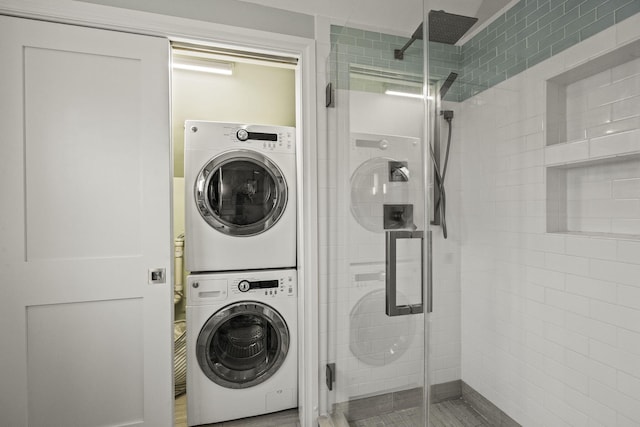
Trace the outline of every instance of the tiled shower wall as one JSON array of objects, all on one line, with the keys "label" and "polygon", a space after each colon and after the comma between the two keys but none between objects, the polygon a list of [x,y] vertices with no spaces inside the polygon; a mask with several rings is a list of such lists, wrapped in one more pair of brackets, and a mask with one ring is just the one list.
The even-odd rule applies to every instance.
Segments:
[{"label": "tiled shower wall", "polygon": [[[640,426],[640,240],[638,236],[550,233],[546,226],[547,180],[545,154],[550,154],[546,131],[546,80],[640,38],[640,15],[635,15],[464,101],[458,123],[462,128],[462,219],[464,226],[462,243],[462,379],[524,426]],[[607,175],[598,185],[616,187],[636,198],[633,188],[640,165],[633,157],[612,160],[618,167],[588,163],[591,176]],[[584,181],[578,168],[571,169],[567,176],[574,198],[585,199],[585,194],[576,195]],[[631,171],[622,185],[617,174],[625,169]],[[574,2],[561,3],[583,6],[599,2]],[[626,97],[636,87],[631,76]],[[604,2],[611,7],[625,3],[629,2]]]},{"label": "tiled shower wall", "polygon": [[640,2],[636,0],[521,0],[504,14],[500,16],[461,47],[462,61],[461,67],[464,84],[462,99],[466,99],[478,92],[514,76],[615,24],[620,22],[640,11]]}]

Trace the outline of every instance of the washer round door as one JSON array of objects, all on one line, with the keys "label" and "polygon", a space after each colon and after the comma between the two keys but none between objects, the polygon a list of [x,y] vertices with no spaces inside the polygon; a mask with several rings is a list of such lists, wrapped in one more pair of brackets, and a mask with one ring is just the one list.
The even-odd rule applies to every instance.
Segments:
[{"label": "washer round door", "polygon": [[209,379],[226,388],[239,389],[251,387],[266,381],[280,368],[288,353],[290,340],[289,331],[285,321],[277,311],[267,305],[256,302],[238,302],[225,307],[209,318],[201,330],[196,343],[196,356],[199,366]]},{"label": "washer round door", "polygon": [[250,150],[235,150],[220,154],[209,161],[199,173],[195,183],[195,202],[202,218],[211,226],[222,233],[233,236],[250,236],[260,234],[275,225],[282,215],[287,203],[287,185],[281,170],[266,156]]}]

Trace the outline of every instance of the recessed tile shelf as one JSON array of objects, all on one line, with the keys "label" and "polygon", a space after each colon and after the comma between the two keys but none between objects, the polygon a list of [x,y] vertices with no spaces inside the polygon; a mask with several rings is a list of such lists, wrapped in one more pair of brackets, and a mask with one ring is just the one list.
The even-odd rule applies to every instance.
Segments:
[{"label": "recessed tile shelf", "polygon": [[626,239],[640,239],[640,42],[635,42],[582,64],[547,81],[547,102],[545,162],[547,174],[547,232],[575,234]]}]

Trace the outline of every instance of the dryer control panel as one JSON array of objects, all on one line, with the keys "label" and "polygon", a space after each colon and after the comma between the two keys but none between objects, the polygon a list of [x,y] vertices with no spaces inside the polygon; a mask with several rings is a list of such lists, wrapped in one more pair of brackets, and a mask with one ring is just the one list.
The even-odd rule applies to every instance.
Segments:
[{"label": "dryer control panel", "polygon": [[295,296],[297,292],[293,275],[288,275],[284,277],[269,279],[237,279],[232,281],[230,288],[230,294],[237,295],[244,294],[253,298],[262,298],[289,296]]},{"label": "dryer control panel", "polygon": [[246,148],[265,153],[295,154],[296,148],[296,128],[285,126],[218,122],[187,120],[185,124],[185,150],[207,150],[211,149],[222,151],[241,148]]}]

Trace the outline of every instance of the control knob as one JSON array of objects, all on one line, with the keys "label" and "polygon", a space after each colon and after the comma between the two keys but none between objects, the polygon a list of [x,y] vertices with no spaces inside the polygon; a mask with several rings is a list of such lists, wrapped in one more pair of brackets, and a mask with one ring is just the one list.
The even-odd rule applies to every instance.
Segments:
[{"label": "control knob", "polygon": [[241,280],[238,285],[238,289],[242,292],[246,292],[250,290],[250,282],[246,280]]},{"label": "control knob", "polygon": [[249,137],[249,133],[244,129],[239,129],[236,134],[238,140],[242,141],[246,141]]}]

